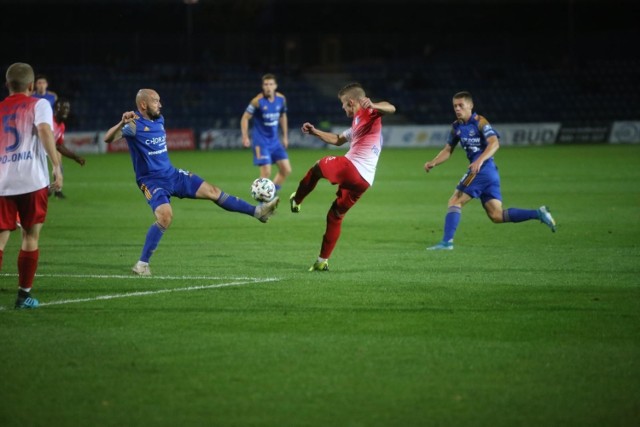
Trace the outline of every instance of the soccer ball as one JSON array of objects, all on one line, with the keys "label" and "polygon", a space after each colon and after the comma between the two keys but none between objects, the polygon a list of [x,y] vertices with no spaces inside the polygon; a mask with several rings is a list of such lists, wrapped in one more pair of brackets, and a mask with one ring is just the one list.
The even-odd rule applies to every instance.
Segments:
[{"label": "soccer ball", "polygon": [[266,178],[258,178],[254,180],[251,186],[251,195],[256,201],[261,202],[268,202],[274,199],[276,194],[276,188],[274,183],[270,179]]}]

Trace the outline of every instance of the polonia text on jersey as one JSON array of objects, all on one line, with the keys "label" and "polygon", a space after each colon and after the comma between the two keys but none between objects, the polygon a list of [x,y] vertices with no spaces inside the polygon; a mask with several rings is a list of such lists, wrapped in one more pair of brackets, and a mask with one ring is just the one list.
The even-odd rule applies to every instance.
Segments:
[{"label": "polonia text on jersey", "polygon": [[5,164],[11,162],[15,162],[23,160],[31,160],[33,159],[33,155],[31,151],[28,151],[24,152],[14,153],[11,155],[5,155],[1,157],[0,158],[0,162],[1,164]]}]

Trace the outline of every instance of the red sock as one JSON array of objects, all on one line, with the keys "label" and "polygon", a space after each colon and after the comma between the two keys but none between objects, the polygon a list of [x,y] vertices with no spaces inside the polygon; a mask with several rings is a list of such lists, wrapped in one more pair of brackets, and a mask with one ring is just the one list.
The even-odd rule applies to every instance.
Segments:
[{"label": "red sock", "polygon": [[37,249],[34,251],[27,252],[29,251],[20,250],[18,258],[19,287],[25,289],[29,289],[32,287],[37,267],[39,254],[39,250]]},{"label": "red sock", "polygon": [[327,222],[326,229],[321,246],[320,257],[323,258],[329,259],[336,245],[341,233],[342,217],[338,217],[335,213],[332,207],[327,216]]},{"label": "red sock", "polygon": [[304,199],[310,192],[314,190],[318,182],[321,177],[314,173],[314,168],[310,168],[297,187],[295,199],[296,203],[301,203]]}]

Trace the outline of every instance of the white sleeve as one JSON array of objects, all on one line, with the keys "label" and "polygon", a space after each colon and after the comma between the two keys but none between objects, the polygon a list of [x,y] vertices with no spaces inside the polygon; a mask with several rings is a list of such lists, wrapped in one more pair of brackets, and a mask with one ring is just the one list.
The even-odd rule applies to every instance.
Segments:
[{"label": "white sleeve", "polygon": [[353,135],[352,128],[350,128],[346,130],[340,134],[348,141],[346,142],[351,142],[352,140]]},{"label": "white sleeve", "polygon": [[48,123],[53,131],[53,113],[51,105],[48,100],[44,99],[40,99],[35,106],[35,119],[34,123],[36,127],[37,126],[42,123]]}]

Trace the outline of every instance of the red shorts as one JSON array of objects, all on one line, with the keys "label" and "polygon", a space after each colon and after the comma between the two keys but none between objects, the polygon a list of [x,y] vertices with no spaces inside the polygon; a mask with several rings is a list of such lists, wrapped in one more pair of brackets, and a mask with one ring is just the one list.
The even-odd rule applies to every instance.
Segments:
[{"label": "red shorts", "polygon": [[10,230],[12,231],[16,229],[16,214],[19,214],[22,227],[27,229],[32,227],[36,224],[41,224],[45,222],[48,204],[48,186],[33,192],[19,195],[5,196],[0,196],[0,230]]},{"label": "red shorts", "polygon": [[339,186],[337,193],[336,206],[340,214],[343,214],[353,206],[362,195],[370,186],[368,182],[363,178],[350,160],[343,156],[327,156],[317,161],[324,178],[328,180],[333,184],[338,184]]}]

